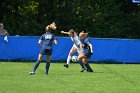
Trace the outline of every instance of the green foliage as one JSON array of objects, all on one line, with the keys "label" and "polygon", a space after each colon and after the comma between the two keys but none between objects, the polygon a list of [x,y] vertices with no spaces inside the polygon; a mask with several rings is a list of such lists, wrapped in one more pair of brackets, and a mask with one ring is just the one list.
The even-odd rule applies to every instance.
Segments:
[{"label": "green foliage", "polygon": [[24,15],[25,16],[29,14],[32,15],[34,15],[38,13],[38,4],[39,6],[38,2],[32,1],[27,1],[29,2],[25,3],[22,5],[18,7],[20,15]]},{"label": "green foliage", "polygon": [[40,35],[45,32],[44,31],[45,26],[54,21],[55,21],[58,26],[57,32],[53,32],[57,35],[60,36],[60,31],[63,30],[67,31],[72,28],[76,30],[78,32],[85,31],[89,33],[91,37],[95,37],[114,38],[140,38],[140,23],[139,18],[140,20],[140,14],[139,10],[140,8],[140,4],[135,4],[130,1],[132,0],[12,0],[8,1],[6,0],[2,0],[0,4],[0,10],[1,14],[0,17],[0,21],[4,23],[6,28],[12,36],[17,34],[22,35]]}]

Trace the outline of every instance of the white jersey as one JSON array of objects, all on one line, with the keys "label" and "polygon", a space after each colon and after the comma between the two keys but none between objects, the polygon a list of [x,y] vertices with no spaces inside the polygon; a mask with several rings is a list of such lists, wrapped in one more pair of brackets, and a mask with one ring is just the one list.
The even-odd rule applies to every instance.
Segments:
[{"label": "white jersey", "polygon": [[79,48],[80,43],[81,44],[80,38],[76,35],[73,37],[71,37],[71,41],[72,40],[74,44],[73,45],[74,48],[76,48],[78,53],[80,53]]},{"label": "white jersey", "polygon": [[79,46],[81,43],[80,38],[76,35],[73,36],[75,37],[71,37],[71,39],[76,46]]}]

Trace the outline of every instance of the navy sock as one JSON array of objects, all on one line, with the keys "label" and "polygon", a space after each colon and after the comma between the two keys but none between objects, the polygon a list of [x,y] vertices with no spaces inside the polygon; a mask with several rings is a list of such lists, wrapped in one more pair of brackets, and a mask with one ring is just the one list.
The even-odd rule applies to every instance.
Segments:
[{"label": "navy sock", "polygon": [[85,64],[85,65],[88,71],[93,71],[88,63]]},{"label": "navy sock", "polygon": [[84,67],[85,69],[85,67],[81,60],[77,61],[79,62],[83,70]]},{"label": "navy sock", "polygon": [[46,65],[46,74],[48,74],[50,65],[50,62],[47,62]]},{"label": "navy sock", "polygon": [[35,72],[38,67],[40,63],[40,62],[41,61],[37,60],[34,67],[33,72]]}]

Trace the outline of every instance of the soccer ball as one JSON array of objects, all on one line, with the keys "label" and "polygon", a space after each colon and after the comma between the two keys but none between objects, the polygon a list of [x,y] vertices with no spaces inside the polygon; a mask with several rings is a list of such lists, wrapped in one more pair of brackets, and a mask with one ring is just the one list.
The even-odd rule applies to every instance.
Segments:
[{"label": "soccer ball", "polygon": [[72,56],[72,60],[73,62],[77,62],[78,61],[78,57],[76,56]]}]

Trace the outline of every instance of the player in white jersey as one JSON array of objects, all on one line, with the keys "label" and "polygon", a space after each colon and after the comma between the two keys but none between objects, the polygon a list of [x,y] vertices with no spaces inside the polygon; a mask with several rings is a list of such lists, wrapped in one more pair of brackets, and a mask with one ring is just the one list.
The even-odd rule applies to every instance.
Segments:
[{"label": "player in white jersey", "polygon": [[[61,32],[62,34],[66,34],[70,36],[72,41],[73,41],[74,44],[73,45],[68,55],[67,60],[67,64],[64,65],[64,67],[68,68],[69,66],[69,64],[71,60],[71,57],[77,50],[78,54],[82,53],[82,44],[79,37],[78,37],[76,32],[72,29],[68,32],[62,31]],[[80,65],[84,65],[82,64],[80,63]]]}]

